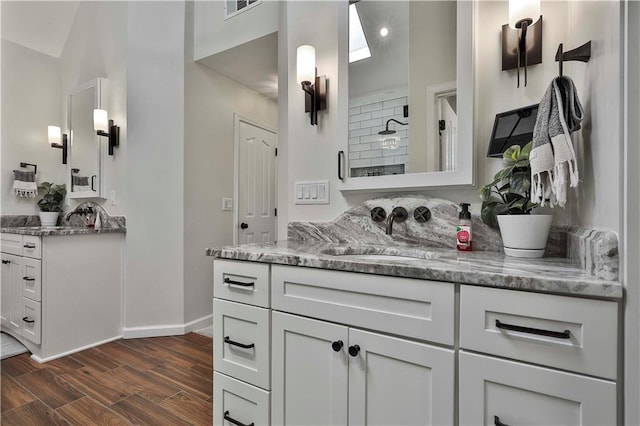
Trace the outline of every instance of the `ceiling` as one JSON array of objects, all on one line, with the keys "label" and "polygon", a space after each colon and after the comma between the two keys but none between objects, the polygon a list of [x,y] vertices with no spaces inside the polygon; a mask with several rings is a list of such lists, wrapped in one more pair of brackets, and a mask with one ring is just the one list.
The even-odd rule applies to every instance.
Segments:
[{"label": "ceiling", "polygon": [[247,87],[268,98],[277,102],[278,94],[278,38],[276,32],[260,38],[210,56],[199,61],[223,75]]},{"label": "ceiling", "polygon": [[53,57],[60,57],[81,1],[10,1],[2,0],[0,4],[1,8],[1,20],[2,38]]}]

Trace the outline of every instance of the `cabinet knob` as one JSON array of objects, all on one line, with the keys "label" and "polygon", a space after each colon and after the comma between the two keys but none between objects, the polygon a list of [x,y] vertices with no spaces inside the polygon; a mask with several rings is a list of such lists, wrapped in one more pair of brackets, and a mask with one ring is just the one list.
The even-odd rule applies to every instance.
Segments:
[{"label": "cabinet knob", "polygon": [[355,357],[359,355],[360,349],[359,345],[353,345],[349,347],[348,350],[350,356]]},{"label": "cabinet knob", "polygon": [[336,352],[342,351],[341,350],[343,346],[344,345],[342,340],[340,340],[332,342],[332,349]]}]

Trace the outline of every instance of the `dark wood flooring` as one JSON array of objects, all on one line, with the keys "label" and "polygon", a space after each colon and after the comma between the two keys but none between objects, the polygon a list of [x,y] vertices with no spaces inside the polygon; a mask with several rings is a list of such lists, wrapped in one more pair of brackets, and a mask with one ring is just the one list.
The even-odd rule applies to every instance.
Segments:
[{"label": "dark wood flooring", "polygon": [[43,364],[39,364],[31,360],[28,353],[3,360],[0,365],[1,425],[103,425],[137,424],[154,425],[212,425],[212,339],[195,333],[182,336],[119,340]]}]

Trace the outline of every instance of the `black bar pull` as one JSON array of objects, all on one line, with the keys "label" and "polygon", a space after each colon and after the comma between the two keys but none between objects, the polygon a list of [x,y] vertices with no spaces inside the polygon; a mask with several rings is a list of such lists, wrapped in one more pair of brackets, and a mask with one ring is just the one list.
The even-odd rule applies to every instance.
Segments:
[{"label": "black bar pull", "polygon": [[339,340],[332,342],[332,349],[336,352],[342,351],[341,350],[343,346],[344,345],[342,340]]},{"label": "black bar pull", "polygon": [[494,416],[494,425],[497,426],[509,426],[509,425],[502,422],[500,420],[498,416]]},{"label": "black bar pull", "polygon": [[343,168],[344,158],[344,152],[345,151],[342,150],[338,151],[338,176],[339,180],[344,180],[344,175],[343,171],[344,167]]},{"label": "black bar pull", "polygon": [[2,260],[2,264],[9,264],[12,263],[8,260]]},{"label": "black bar pull", "polygon": [[246,424],[239,421],[233,418],[229,415],[229,411],[228,410],[224,412],[224,420],[225,420],[237,426],[254,426],[254,423]]},{"label": "black bar pull", "polygon": [[96,175],[92,175],[91,178],[91,190],[95,192],[96,191],[94,186],[95,180],[97,176]]},{"label": "black bar pull", "polygon": [[570,330],[565,330],[561,332],[527,327],[509,324],[503,323],[500,320],[496,319],[495,324],[496,328],[502,329],[532,334],[545,336],[557,338],[562,339],[571,339],[571,334]]},{"label": "black bar pull", "polygon": [[23,317],[22,320],[27,323],[35,323],[35,320],[31,319],[27,316],[28,317]]},{"label": "black bar pull", "polygon": [[37,247],[33,244],[24,244],[23,247],[29,249],[34,249]]},{"label": "black bar pull", "polygon": [[35,281],[35,278],[26,276],[22,278],[24,279],[22,280],[29,281]]},{"label": "black bar pull", "polygon": [[256,283],[252,282],[248,282],[248,283],[232,280],[229,278],[224,278],[224,283],[232,285],[235,285],[245,287],[254,287]]},{"label": "black bar pull", "polygon": [[236,346],[245,349],[250,349],[255,347],[255,344],[244,344],[237,342],[234,341],[229,338],[229,336],[225,336],[224,341],[226,343],[230,345]]}]

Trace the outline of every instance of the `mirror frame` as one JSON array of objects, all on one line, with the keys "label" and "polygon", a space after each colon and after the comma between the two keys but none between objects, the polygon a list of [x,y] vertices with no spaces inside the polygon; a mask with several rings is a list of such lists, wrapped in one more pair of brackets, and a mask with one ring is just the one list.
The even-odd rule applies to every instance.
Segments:
[{"label": "mirror frame", "polygon": [[[475,185],[476,165],[476,145],[474,140],[475,68],[476,0],[457,0],[457,28],[470,28],[467,33],[457,35],[456,66],[458,109],[458,153],[467,152],[471,155],[459,155],[456,159],[456,170],[452,171],[411,173],[407,174],[363,177],[348,177],[348,158],[343,163],[341,173],[345,178],[338,182],[338,188],[342,193],[355,192],[380,192],[426,190]],[[347,94],[339,99],[346,103],[346,107],[339,108],[346,118],[342,126],[342,138],[345,141],[340,144],[345,153],[348,153],[348,101],[348,53],[348,24],[340,26],[339,40],[342,47],[339,51],[341,76],[340,80],[347,82],[341,89]],[[348,4],[344,10],[348,15]]]},{"label": "mirror frame", "polygon": [[72,199],[101,198],[106,199],[106,149],[102,139],[96,135],[97,147],[98,172],[99,182],[97,191],[72,192],[71,187],[73,160],[73,144],[74,146],[72,127],[72,105],[71,100],[72,96],[88,89],[94,88],[94,109],[101,109],[102,99],[103,78],[97,78],[72,89],[69,90],[67,98],[67,126],[69,137],[69,148],[68,152],[69,158],[67,169],[67,198]]}]

